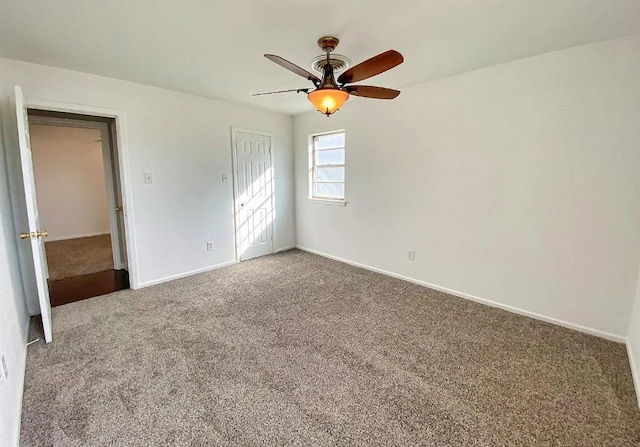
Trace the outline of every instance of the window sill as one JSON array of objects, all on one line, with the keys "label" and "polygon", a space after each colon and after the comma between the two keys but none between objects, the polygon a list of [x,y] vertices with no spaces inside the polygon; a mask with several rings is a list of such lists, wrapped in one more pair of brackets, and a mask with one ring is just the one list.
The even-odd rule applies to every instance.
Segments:
[{"label": "window sill", "polygon": [[348,203],[344,200],[335,200],[325,199],[313,198],[309,198],[308,200],[313,203],[321,204],[325,205],[336,206],[345,207]]}]

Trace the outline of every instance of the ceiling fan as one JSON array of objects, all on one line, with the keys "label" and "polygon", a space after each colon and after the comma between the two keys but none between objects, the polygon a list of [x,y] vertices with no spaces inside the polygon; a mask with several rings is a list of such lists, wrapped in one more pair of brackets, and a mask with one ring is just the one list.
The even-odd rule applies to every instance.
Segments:
[{"label": "ceiling fan", "polygon": [[325,36],[318,39],[318,45],[326,54],[326,58],[323,64],[323,72],[322,79],[302,68],[277,55],[265,54],[266,58],[312,82],[315,88],[303,88],[260,93],[251,96],[257,96],[288,92],[307,93],[307,97],[317,110],[324,114],[329,116],[342,107],[351,95],[362,97],[378,99],[393,99],[399,95],[401,91],[382,87],[362,85],[347,85],[364,80],[384,72],[402,63],[404,59],[400,53],[394,50],[389,50],[371,58],[346,70],[335,79],[333,61],[331,55],[339,43],[339,39],[332,36]]}]

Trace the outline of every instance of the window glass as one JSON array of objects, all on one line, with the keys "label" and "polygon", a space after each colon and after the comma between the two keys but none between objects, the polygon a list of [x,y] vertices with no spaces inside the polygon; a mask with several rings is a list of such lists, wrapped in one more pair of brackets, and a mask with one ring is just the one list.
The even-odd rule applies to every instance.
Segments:
[{"label": "window glass", "polygon": [[327,199],[332,200],[344,200],[345,196],[345,132],[340,131],[327,134],[313,136],[313,141],[311,157],[312,165],[310,172],[311,177],[310,181],[311,189],[310,194],[311,198]]}]

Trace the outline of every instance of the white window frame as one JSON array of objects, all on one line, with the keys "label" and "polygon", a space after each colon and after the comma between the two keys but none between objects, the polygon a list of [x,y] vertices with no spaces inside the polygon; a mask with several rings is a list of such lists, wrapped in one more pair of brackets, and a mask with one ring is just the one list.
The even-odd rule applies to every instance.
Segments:
[{"label": "white window frame", "polygon": [[[316,203],[340,206],[346,206],[346,133],[345,129],[339,129],[325,132],[316,133],[309,135],[309,152],[308,156],[309,164],[309,171],[308,175],[309,183],[309,201]],[[343,198],[338,199],[321,197],[315,197],[314,194],[315,172],[315,146],[314,141],[316,137],[326,135],[337,134],[340,133],[345,133],[345,144],[344,148],[345,154],[345,160],[344,164],[321,165],[321,167],[341,167],[345,168],[345,181],[336,183],[343,183],[345,187],[344,189],[345,193]]]}]

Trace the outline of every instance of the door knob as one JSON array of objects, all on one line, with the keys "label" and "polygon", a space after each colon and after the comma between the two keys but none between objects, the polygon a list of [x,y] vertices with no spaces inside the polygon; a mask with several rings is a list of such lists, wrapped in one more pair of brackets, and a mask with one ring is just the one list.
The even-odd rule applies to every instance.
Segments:
[{"label": "door knob", "polygon": [[117,212],[121,211],[121,207],[117,206],[116,205],[115,211]]},{"label": "door knob", "polygon": [[27,233],[21,233],[20,235],[20,239],[35,239],[41,237],[47,237],[48,235],[48,231],[44,230],[45,231],[38,231]]},{"label": "door knob", "polygon": [[240,206],[243,207],[244,205],[244,203],[241,203]]}]

